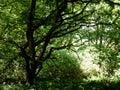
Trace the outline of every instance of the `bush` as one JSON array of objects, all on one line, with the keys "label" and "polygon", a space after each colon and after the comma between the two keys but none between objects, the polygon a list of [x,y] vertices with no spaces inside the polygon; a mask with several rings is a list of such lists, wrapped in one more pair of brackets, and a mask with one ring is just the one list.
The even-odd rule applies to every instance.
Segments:
[{"label": "bush", "polygon": [[58,51],[60,52],[55,52],[53,56],[57,57],[56,58],[55,60],[50,60],[46,62],[45,63],[43,68],[41,72],[40,73],[40,77],[47,78],[47,80],[50,79],[79,79],[85,77],[83,74],[81,68],[80,70],[80,65],[74,55],[70,52],[62,51]]}]

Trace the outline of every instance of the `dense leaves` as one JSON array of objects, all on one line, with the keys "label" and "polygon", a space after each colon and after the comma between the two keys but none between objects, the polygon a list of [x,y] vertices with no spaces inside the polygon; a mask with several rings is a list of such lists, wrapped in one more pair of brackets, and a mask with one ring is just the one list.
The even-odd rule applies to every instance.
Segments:
[{"label": "dense leaves", "polygon": [[[5,0],[1,0],[0,3],[0,52],[0,83],[7,82],[11,82],[17,80],[20,82],[25,82],[31,85],[38,79],[43,80],[40,78],[47,79],[55,79],[53,80],[60,79],[80,79],[87,78],[86,73],[84,73],[85,69],[81,70],[82,57],[79,55],[89,46],[96,48],[92,51],[88,50],[91,55],[93,51],[97,58],[93,58],[92,63],[96,64],[100,71],[96,72],[98,76],[102,75],[108,82],[115,74],[116,76],[115,70],[119,71],[120,59],[120,28],[119,23],[120,25],[120,13],[119,15],[120,7],[120,1],[118,0],[59,0]],[[75,86],[70,84],[70,90]],[[84,89],[82,85],[78,88]],[[119,76],[119,74],[116,75]]]}]

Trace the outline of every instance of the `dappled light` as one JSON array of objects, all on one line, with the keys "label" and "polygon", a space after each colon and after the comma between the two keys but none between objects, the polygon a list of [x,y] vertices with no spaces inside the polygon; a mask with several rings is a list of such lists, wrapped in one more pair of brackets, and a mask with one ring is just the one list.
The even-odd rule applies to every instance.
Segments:
[{"label": "dappled light", "polygon": [[0,90],[120,90],[120,12],[120,0],[0,0]]}]

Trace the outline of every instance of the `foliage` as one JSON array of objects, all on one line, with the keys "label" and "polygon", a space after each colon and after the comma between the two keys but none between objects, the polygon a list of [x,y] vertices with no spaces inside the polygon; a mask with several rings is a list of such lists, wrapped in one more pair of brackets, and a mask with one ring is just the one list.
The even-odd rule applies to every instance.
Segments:
[{"label": "foliage", "polygon": [[81,78],[82,79],[86,77],[82,72],[81,68],[80,70],[80,65],[77,60],[77,58],[73,55],[74,54],[65,50],[61,50],[63,51],[56,51],[53,56],[54,56],[53,59],[50,60],[45,62],[44,67],[41,71],[40,73],[40,77],[42,77],[47,80],[60,79],[60,80],[63,79],[67,79],[65,78],[70,79],[76,79],[76,80]]},{"label": "foliage", "polygon": [[120,88],[119,83],[120,85],[120,82],[118,81],[110,82],[107,87],[106,84],[101,81],[93,81],[77,80],[52,80],[52,81],[36,82],[33,86],[29,87],[25,87],[27,86],[24,84],[15,84],[7,85],[9,84],[5,85],[0,85],[0,89],[5,90],[12,90],[10,89],[15,90],[17,89],[18,90],[30,89],[28,90],[42,90],[40,89],[45,90],[73,90],[73,89],[77,90],[81,89],[79,90],[105,90],[103,89],[108,90],[114,90],[112,89],[117,90],[119,90]]},{"label": "foliage", "polygon": [[[89,46],[93,46],[97,49],[96,53],[99,54],[97,58],[94,63],[98,64],[101,69],[102,67],[102,71],[108,74],[103,74],[109,77],[114,75],[116,69],[120,70],[119,69],[120,53],[119,45],[120,47],[120,39],[119,41],[120,33],[119,26],[120,22],[120,18],[119,9],[120,4],[119,0],[113,0],[115,1],[109,0],[51,0],[53,1],[47,0],[1,0],[0,3],[0,44],[0,79],[1,83],[7,80],[11,81],[11,80],[15,81],[14,79],[22,81],[26,79],[26,83],[33,84],[37,76],[47,76],[51,78],[55,77],[58,78],[66,78],[69,76],[70,79],[75,78],[80,78],[84,76],[81,71],[80,66],[78,62],[72,53],[68,53],[67,51],[73,51],[78,53],[79,50],[87,48]],[[70,81],[70,90],[73,87]],[[66,51],[58,51],[63,49]],[[73,72],[75,75],[74,77]]]}]

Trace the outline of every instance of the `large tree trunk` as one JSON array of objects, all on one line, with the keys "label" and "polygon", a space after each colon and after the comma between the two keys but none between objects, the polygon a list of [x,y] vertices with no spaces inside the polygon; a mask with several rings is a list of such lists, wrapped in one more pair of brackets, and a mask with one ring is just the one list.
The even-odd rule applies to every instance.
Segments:
[{"label": "large tree trunk", "polygon": [[34,82],[35,74],[32,70],[27,70],[27,81],[31,86]]},{"label": "large tree trunk", "polygon": [[27,55],[27,59],[26,57],[25,55],[26,67],[27,75],[27,80],[30,85],[34,83],[34,81],[37,65],[36,67],[35,54],[36,54],[35,49],[35,44],[33,34],[35,30],[34,28],[34,24],[33,21],[34,23],[35,10],[36,4],[36,0],[31,0],[31,6],[29,14],[29,19],[28,17],[29,21],[27,25],[27,29],[28,28],[26,32],[26,36],[28,45],[28,52],[30,53],[25,54]]},{"label": "large tree trunk", "polygon": [[27,81],[31,86],[34,82],[34,78],[35,80],[36,75],[35,72],[36,74],[36,70],[37,66],[35,65],[36,63],[32,62],[34,63],[30,63],[28,62],[30,61],[26,62],[26,77]]},{"label": "large tree trunk", "polygon": [[[39,63],[34,62],[32,63],[27,62],[26,65],[26,75],[27,83],[28,81],[29,85],[33,85],[35,81],[35,79],[36,77],[43,67],[42,68],[42,63],[37,64]],[[38,66],[39,65],[39,68]],[[38,69],[38,70],[37,71],[37,69]]]}]

